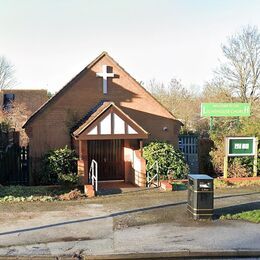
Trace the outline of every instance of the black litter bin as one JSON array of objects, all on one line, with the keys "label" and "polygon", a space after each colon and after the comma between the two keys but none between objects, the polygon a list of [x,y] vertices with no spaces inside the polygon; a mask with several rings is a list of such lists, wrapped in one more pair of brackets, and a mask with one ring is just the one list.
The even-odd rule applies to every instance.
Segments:
[{"label": "black litter bin", "polygon": [[188,202],[187,209],[189,213],[195,220],[200,219],[211,219],[213,215],[213,198],[214,194],[213,185],[213,178],[207,175],[203,174],[191,174],[189,175],[188,176]]}]

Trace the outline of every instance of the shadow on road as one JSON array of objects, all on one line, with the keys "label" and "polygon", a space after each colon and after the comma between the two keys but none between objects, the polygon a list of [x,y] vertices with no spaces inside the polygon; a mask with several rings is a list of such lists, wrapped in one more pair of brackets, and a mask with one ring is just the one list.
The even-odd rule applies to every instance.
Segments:
[{"label": "shadow on road", "polygon": [[260,196],[260,192],[252,192],[250,193],[233,194],[230,194],[221,196],[217,196],[213,198],[216,199],[220,199],[227,198],[238,197],[242,197],[240,196],[244,197],[245,196],[259,194]]},{"label": "shadow on road", "polygon": [[187,203],[186,201],[181,201],[181,202],[166,204],[155,206],[130,210],[118,212],[102,216],[96,217],[87,218],[76,220],[68,221],[52,224],[45,225],[29,228],[21,229],[10,231],[0,233],[0,236],[13,234],[18,233],[26,232],[44,229],[66,225],[78,223],[87,222],[98,220],[120,216],[133,213],[142,212],[143,212],[156,209],[171,207],[176,206],[183,205]]},{"label": "shadow on road", "polygon": [[[116,212],[114,213],[102,216],[86,218],[75,220],[61,222],[52,224],[44,225],[28,228],[13,230],[0,233],[0,236],[8,235],[13,234],[33,231],[51,228],[60,226],[73,224],[77,223],[88,222],[110,218],[116,217],[133,213],[143,212],[151,210],[159,209],[163,209],[176,206],[184,205],[188,202],[186,200],[178,202],[148,207],[129,210]],[[260,201],[254,202],[237,205],[216,209],[214,211],[217,220],[221,214],[236,213],[247,210],[260,209]],[[242,196],[246,196],[260,193],[260,192],[254,192],[252,193],[238,194],[221,196],[213,198],[216,199],[214,200]]]}]

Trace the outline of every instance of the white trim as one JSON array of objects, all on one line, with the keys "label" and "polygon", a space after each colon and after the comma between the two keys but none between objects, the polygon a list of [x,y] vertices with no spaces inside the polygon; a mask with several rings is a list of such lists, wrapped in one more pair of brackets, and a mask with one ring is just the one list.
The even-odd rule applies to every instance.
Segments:
[{"label": "white trim", "polygon": [[111,113],[108,114],[108,115],[99,122],[100,126],[100,135],[104,135],[107,134],[111,135],[112,134],[111,131],[112,127],[111,129]]},{"label": "white trim", "polygon": [[125,134],[125,122],[126,124],[125,120],[124,120],[119,116],[115,113],[114,114],[114,134]]},{"label": "white trim", "polygon": [[129,125],[127,125],[128,130],[128,134],[139,134],[135,131],[137,130],[135,130]]},{"label": "white trim", "polygon": [[97,126],[94,127],[94,128],[89,131],[87,135],[97,135],[98,134],[97,130]]}]

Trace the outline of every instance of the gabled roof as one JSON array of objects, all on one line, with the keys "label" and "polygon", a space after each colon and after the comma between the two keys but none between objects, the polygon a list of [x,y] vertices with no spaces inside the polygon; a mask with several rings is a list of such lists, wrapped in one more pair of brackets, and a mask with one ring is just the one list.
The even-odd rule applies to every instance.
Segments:
[{"label": "gabled roof", "polygon": [[174,119],[176,119],[174,115],[164,106],[150,93],[142,86],[141,86],[139,82],[135,79],[116,62],[108,53],[104,51],[95,59],[89,64],[78,74],[70,81],[59,91],[51,98],[39,108],[36,112],[31,115],[27,121],[23,126],[24,129],[29,124],[47,108],[50,104],[54,102],[69,88],[75,83],[83,76],[87,73],[88,70],[92,68],[95,64],[105,56],[106,56],[110,59],[120,68],[132,79],[134,80],[136,84],[137,84],[152,98],[164,108],[173,118]]},{"label": "gabled roof", "polygon": [[70,131],[73,135],[74,131],[75,131],[81,127],[91,116],[93,116],[98,109],[99,111],[101,106],[102,107],[106,101],[107,104],[109,102],[106,100],[102,100],[99,102],[86,113],[72,128],[71,130],[70,128]]},{"label": "gabled roof", "polygon": [[24,129],[29,123],[30,123],[40,114],[52,103],[56,101],[59,97],[60,96],[69,88],[83,76],[84,76],[87,71],[92,67],[100,60],[106,55],[109,55],[105,52],[102,52],[100,55],[89,64],[79,73],[70,81],[59,91],[52,97],[39,108],[36,112],[31,115],[27,121],[23,126]]},{"label": "gabled roof", "polygon": [[[124,118],[125,122],[130,128],[136,132],[134,136],[136,137],[143,138],[148,138],[148,132],[145,130],[137,123],[125,113],[117,106],[116,106],[114,102],[106,101],[102,101],[98,103],[98,104],[94,109],[90,111],[82,118],[78,124],[78,128],[73,131],[72,135],[76,138],[77,138],[84,132],[89,128],[93,128],[94,127],[99,123],[102,117],[105,113],[110,111],[111,112],[120,117],[120,119]],[[115,133],[110,133],[110,135],[114,134]],[[125,135],[125,133],[122,134]]]}]

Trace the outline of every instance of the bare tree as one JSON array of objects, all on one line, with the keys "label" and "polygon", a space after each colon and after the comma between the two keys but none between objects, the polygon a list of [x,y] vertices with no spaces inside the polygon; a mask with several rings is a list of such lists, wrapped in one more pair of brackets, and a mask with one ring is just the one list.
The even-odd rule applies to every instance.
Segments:
[{"label": "bare tree", "polygon": [[12,108],[9,110],[5,110],[1,111],[0,116],[0,121],[3,120],[1,121],[7,122],[9,126],[20,132],[20,146],[24,146],[28,145],[28,137],[25,132],[25,131],[22,127],[32,113],[27,107],[26,104],[22,103],[13,102],[12,104]]},{"label": "bare tree", "polygon": [[4,56],[0,56],[0,90],[2,89],[11,87],[14,82],[14,69],[13,65],[10,64]]},{"label": "bare tree", "polygon": [[201,94],[201,102],[234,102],[236,98],[232,96],[232,93],[230,89],[226,86],[224,81],[217,78],[215,78],[209,82],[207,82],[204,86],[203,90]]},{"label": "bare tree", "polygon": [[186,129],[194,130],[195,124],[198,119],[200,106],[199,105],[199,99],[197,95],[191,91],[186,89],[182,84],[180,80],[173,78],[166,86],[162,83],[155,80],[150,81],[147,87],[152,94],[175,116],[183,122],[185,131]]},{"label": "bare tree", "polygon": [[225,63],[221,64],[220,69],[216,73],[220,80],[223,80],[235,96],[239,97],[241,101],[246,102],[253,102],[260,98],[260,34],[257,27],[248,26],[243,28],[241,32],[230,37],[227,44],[222,46],[222,50],[226,61]]}]

